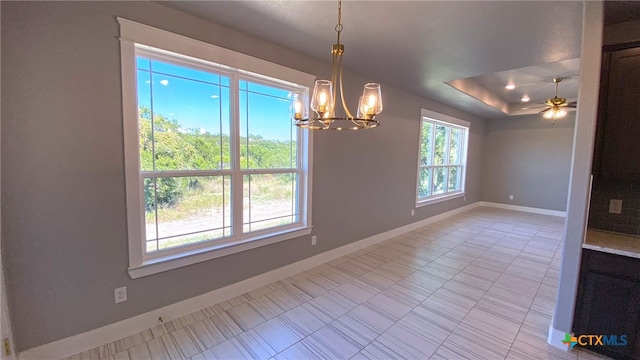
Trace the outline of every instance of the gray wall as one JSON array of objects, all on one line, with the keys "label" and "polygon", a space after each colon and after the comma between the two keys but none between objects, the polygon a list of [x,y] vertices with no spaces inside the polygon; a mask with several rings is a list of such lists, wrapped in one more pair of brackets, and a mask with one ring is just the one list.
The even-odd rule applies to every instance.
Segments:
[{"label": "gray wall", "polygon": [[[483,157],[482,185],[481,198],[485,201],[554,210],[565,211],[566,207],[571,164],[571,156],[575,118],[575,112],[570,112],[566,118],[555,123],[542,119],[540,115],[528,115],[487,121]],[[509,201],[509,195],[514,195],[514,199]]]},{"label": "gray wall", "polygon": [[[314,140],[313,222],[319,245],[311,248],[309,238],[299,238],[134,280],[127,275],[128,262],[123,153],[120,67],[117,15],[325,77],[330,72],[329,58],[318,61],[151,2],[2,2],[2,143],[2,255],[6,269],[7,287],[18,350],[23,350],[89,330],[192,297],[308,257],[333,248],[480,200],[480,184],[484,127],[483,120],[384,85],[385,108],[382,128],[363,132],[317,133]],[[467,197],[417,209],[415,218],[410,215],[414,203],[420,107],[442,112],[471,121]],[[347,98],[356,100],[365,78],[346,74]],[[115,305],[113,299],[113,288],[128,286],[128,301]]]}]

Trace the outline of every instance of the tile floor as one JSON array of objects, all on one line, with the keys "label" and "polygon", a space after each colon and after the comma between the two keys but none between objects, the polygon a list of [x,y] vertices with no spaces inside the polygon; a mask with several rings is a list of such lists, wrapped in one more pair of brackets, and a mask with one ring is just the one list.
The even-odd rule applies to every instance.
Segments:
[{"label": "tile floor", "polygon": [[563,218],[489,208],[477,208],[356,252],[288,278],[136,334],[73,356],[67,359],[192,359],[341,359],[601,359],[599,355],[580,350],[565,352],[547,345],[546,338],[554,306],[561,254],[560,245],[564,224]]}]

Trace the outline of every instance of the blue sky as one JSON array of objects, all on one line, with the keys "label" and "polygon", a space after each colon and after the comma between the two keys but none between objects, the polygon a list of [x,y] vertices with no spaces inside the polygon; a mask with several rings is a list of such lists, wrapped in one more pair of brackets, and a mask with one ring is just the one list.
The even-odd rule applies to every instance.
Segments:
[{"label": "blue sky", "polygon": [[[219,75],[155,60],[138,57],[137,79],[138,83],[138,106],[153,107],[154,113],[177,120],[182,129],[196,129],[214,134],[222,133],[229,134],[230,100],[230,78]],[[247,125],[249,134],[262,136],[266,139],[290,141],[292,125],[289,110],[288,91],[255,83],[240,81],[240,129],[243,136],[247,135]]]}]

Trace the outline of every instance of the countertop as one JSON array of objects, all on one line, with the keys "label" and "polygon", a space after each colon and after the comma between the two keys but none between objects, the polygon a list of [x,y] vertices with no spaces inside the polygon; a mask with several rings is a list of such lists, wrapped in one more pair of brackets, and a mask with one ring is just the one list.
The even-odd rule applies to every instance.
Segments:
[{"label": "countertop", "polygon": [[630,257],[639,258],[640,260],[640,237],[631,235],[609,232],[591,229],[587,229],[586,239],[582,246],[584,248]]}]

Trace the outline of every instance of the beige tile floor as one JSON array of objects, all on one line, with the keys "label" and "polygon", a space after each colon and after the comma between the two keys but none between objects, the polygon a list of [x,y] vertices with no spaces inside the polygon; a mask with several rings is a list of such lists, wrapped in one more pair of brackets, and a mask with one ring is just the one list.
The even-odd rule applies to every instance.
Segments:
[{"label": "beige tile floor", "polygon": [[581,350],[567,352],[548,346],[546,336],[553,312],[561,253],[560,245],[564,224],[563,218],[488,208],[478,208],[397,237],[223,302],[136,334],[73,356],[67,359],[193,359],[340,359],[600,359],[599,355]]}]

